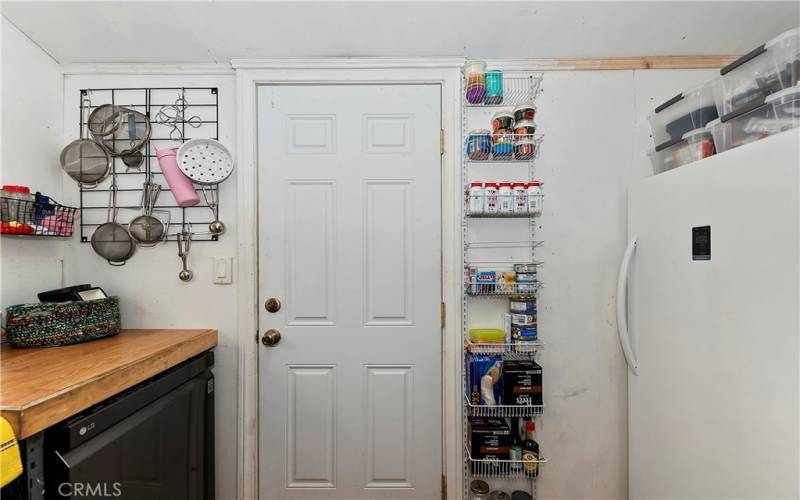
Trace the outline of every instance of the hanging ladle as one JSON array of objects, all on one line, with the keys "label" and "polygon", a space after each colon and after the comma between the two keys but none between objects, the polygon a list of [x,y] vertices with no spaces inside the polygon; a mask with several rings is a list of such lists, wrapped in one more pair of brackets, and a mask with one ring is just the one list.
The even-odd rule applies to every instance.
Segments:
[{"label": "hanging ladle", "polygon": [[182,263],[182,270],[180,271],[178,276],[181,281],[187,282],[193,279],[193,272],[187,268],[187,260],[191,244],[192,232],[190,227],[189,230],[183,230],[177,233],[176,238],[178,246],[178,255],[181,259]]}]

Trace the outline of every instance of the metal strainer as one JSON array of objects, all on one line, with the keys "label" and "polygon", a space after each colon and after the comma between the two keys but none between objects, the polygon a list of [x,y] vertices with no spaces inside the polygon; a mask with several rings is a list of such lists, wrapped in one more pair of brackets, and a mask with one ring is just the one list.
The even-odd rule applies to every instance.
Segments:
[{"label": "metal strainer", "polygon": [[[155,204],[162,188],[161,185],[152,183],[148,180],[143,185],[141,206],[143,210],[142,215],[137,216],[129,223],[128,228],[131,236],[143,246],[153,246],[164,238],[169,222],[164,222],[160,219],[152,215]],[[165,214],[169,215],[168,210]]]},{"label": "metal strainer", "polygon": [[[120,112],[122,116],[122,126],[117,127],[112,134],[107,135],[102,138],[103,143],[110,152],[112,156],[124,158],[133,155],[142,149],[150,138],[151,134],[151,124],[149,118],[144,114],[129,108],[119,107]],[[129,166],[129,162],[124,162]]]},{"label": "metal strainer", "polygon": [[107,214],[107,222],[101,225],[96,229],[91,238],[91,244],[94,251],[100,256],[108,261],[110,265],[117,266],[124,265],[127,260],[132,256],[136,248],[136,242],[131,236],[126,228],[116,222],[117,212],[116,199],[117,191],[116,178],[112,175],[112,183],[110,189],[109,202],[109,206]]},{"label": "metal strainer", "polygon": [[[84,136],[84,127],[81,125],[81,138],[73,141],[63,148],[60,155],[60,163],[66,174],[85,188],[94,188],[109,175],[112,167],[112,159],[104,146],[92,139]],[[86,97],[82,102],[81,120],[83,124],[84,109],[88,110],[91,106],[91,101]]]}]

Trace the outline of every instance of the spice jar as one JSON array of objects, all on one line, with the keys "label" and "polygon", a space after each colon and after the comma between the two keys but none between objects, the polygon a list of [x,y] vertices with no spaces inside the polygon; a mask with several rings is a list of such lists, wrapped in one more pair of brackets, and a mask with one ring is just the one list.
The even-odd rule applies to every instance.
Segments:
[{"label": "spice jar", "polygon": [[484,213],[497,213],[498,209],[498,187],[496,183],[486,183],[484,187]]},{"label": "spice jar", "polygon": [[470,483],[470,487],[469,500],[488,500],[490,493],[489,485],[485,481],[476,479]]},{"label": "spice jar", "polygon": [[485,189],[481,182],[472,182],[468,193],[469,201],[468,206],[470,214],[480,214],[484,212]]},{"label": "spice jar", "polygon": [[527,185],[524,183],[514,183],[512,186],[514,200],[513,213],[528,213],[528,206]]},{"label": "spice jar", "polygon": [[498,195],[498,203],[499,207],[498,212],[506,214],[512,213],[514,210],[514,196],[511,184],[512,183],[504,182],[499,184]]},{"label": "spice jar", "polygon": [[478,104],[483,103],[486,89],[485,80],[486,64],[482,61],[468,61],[463,68],[463,73],[466,81],[465,96],[468,102],[472,104]]},{"label": "spice jar", "polygon": [[486,92],[485,93],[485,104],[501,104],[503,100],[503,73],[499,70],[493,70],[486,72],[485,77]]},{"label": "spice jar", "polygon": [[491,135],[490,130],[482,129],[471,130],[468,136],[466,148],[467,157],[472,160],[485,160],[489,158],[491,146]]}]

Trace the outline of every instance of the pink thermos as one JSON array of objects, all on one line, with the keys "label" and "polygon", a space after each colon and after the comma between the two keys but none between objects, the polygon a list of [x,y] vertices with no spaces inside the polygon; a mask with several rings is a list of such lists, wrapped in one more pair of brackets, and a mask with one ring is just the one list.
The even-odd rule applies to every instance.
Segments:
[{"label": "pink thermos", "polygon": [[200,198],[196,192],[192,183],[182,172],[177,165],[176,155],[179,147],[174,147],[160,148],[154,145],[159,164],[173,196],[180,207],[187,207],[196,205],[200,202]]}]

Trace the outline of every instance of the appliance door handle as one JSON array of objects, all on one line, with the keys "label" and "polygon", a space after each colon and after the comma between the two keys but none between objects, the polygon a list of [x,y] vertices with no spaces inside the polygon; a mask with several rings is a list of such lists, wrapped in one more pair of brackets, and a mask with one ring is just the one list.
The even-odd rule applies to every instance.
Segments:
[{"label": "appliance door handle", "polygon": [[633,236],[629,242],[625,251],[620,267],[618,277],[616,297],[616,309],[618,334],[621,346],[628,366],[633,375],[638,375],[638,362],[635,357],[631,344],[630,335],[628,327],[627,302],[627,288],[630,263],[637,246],[637,237]]}]

